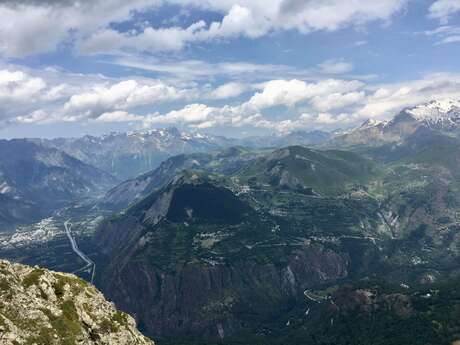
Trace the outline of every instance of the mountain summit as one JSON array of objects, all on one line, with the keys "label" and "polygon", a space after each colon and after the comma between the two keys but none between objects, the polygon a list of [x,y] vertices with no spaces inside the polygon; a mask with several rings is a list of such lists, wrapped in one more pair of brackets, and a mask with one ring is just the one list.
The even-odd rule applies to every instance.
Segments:
[{"label": "mountain summit", "polygon": [[407,109],[404,111],[413,117],[418,121],[422,121],[426,126],[436,129],[456,129],[460,124],[460,101],[449,99],[443,100],[436,100]]},{"label": "mountain summit", "polygon": [[356,128],[334,138],[331,142],[337,145],[345,145],[349,146],[356,145],[365,145],[378,146],[387,143],[398,143],[412,135],[420,128],[426,128],[431,130],[451,132],[460,129],[460,101],[452,100],[434,100],[430,102],[412,107],[404,109],[392,119],[388,121],[380,121],[373,119],[366,120],[363,124]]}]

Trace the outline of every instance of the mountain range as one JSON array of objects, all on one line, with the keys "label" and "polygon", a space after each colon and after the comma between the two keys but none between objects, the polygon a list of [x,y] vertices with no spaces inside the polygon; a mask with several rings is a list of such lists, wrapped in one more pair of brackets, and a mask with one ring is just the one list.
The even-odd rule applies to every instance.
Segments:
[{"label": "mountain range", "polygon": [[[200,339],[222,339],[239,344],[253,334],[252,343],[284,343],[286,334],[295,338],[288,343],[329,344],[339,343],[340,333],[325,327],[324,319],[350,329],[349,343],[358,345],[363,332],[347,321],[347,314],[360,319],[371,313],[386,311],[384,317],[421,327],[417,320],[424,311],[414,304],[421,303],[419,292],[431,284],[450,280],[458,276],[457,265],[460,259],[458,229],[460,156],[454,107],[443,108],[436,101],[427,105],[406,109],[384,124],[371,121],[314,148],[293,146],[277,149],[231,149],[219,154],[178,156],[167,160],[155,170],[118,186],[106,195],[106,199],[124,210],[99,225],[95,239],[109,262],[99,277],[101,289],[122,308],[138,316],[147,334],[167,342],[179,339],[191,344]],[[429,337],[446,344],[459,336],[453,331],[431,329]],[[359,284],[363,281],[373,282],[373,287],[343,289],[348,284]],[[444,322],[438,308],[435,312],[427,322]],[[275,332],[281,327],[285,331],[270,337],[267,331]],[[429,293],[427,304],[433,309],[434,300]],[[366,335],[384,337],[376,329]],[[438,118],[442,115],[443,120],[433,122],[434,107]],[[294,331],[285,327],[291,322],[296,323]],[[327,306],[323,311],[315,306],[318,302]],[[339,142],[347,151],[334,149]],[[388,286],[394,293],[380,292]],[[426,116],[421,116],[421,109],[429,109]],[[300,318],[299,309],[303,309],[304,317]],[[339,309],[330,316],[331,308]],[[306,332],[306,327],[319,330]],[[308,317],[314,312],[320,315]]]},{"label": "mountain range", "polygon": [[122,180],[132,178],[156,168],[164,160],[175,155],[193,153],[217,151],[235,146],[241,146],[253,148],[288,146],[294,144],[300,144],[309,145],[322,143],[330,138],[330,134],[325,132],[317,131],[308,132],[302,131],[293,132],[286,135],[279,135],[238,139],[199,133],[182,132],[173,127],[165,129],[120,133],[111,133],[100,137],[86,136],[79,138],[60,138],[48,140],[42,139],[32,139],[33,142],[43,146],[58,149],[84,162],[107,172]]},{"label": "mountain range", "polygon": [[56,148],[64,152],[113,175],[122,180],[130,178],[151,170],[158,166],[163,160],[169,157],[183,153],[189,153],[216,150],[225,147],[236,145],[238,141],[223,137],[194,133],[181,132],[175,128],[121,133],[111,133],[100,137],[86,136],[79,138],[61,138],[49,140],[35,139],[34,141],[46,147]]},{"label": "mountain range", "polygon": [[[2,175],[1,193],[10,203],[33,201],[40,206],[49,195],[53,196],[53,209],[95,194],[86,206],[65,211],[84,225],[93,224],[94,231],[78,237],[92,252],[87,254],[97,271],[95,283],[118,307],[135,317],[143,333],[165,344],[359,344],[451,344],[460,339],[456,288],[459,275],[460,249],[460,142],[458,101],[434,101],[429,103],[405,109],[388,121],[369,120],[357,128],[332,134],[297,132],[265,140],[252,138],[241,140],[182,133],[174,129],[128,134],[114,134],[99,138],[5,141],[0,168]],[[139,152],[146,152],[159,159],[155,163],[146,163]],[[33,261],[23,249],[16,257]],[[186,145],[178,151],[177,145],[185,141]],[[88,222],[86,212],[90,209],[92,218]]]}]

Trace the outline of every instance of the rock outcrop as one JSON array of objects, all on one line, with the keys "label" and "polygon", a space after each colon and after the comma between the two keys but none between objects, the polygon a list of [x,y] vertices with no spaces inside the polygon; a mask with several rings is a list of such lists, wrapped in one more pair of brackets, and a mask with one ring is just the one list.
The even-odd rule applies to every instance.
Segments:
[{"label": "rock outcrop", "polygon": [[10,263],[2,260],[0,264],[0,344],[5,345],[33,344],[40,345],[45,344],[49,345],[60,344],[70,345],[77,344],[90,345],[94,344],[127,345],[153,345],[152,341],[145,337],[137,330],[134,319],[127,314],[116,310],[114,305],[106,301],[102,294],[93,286],[71,274],[58,273],[39,268]]}]

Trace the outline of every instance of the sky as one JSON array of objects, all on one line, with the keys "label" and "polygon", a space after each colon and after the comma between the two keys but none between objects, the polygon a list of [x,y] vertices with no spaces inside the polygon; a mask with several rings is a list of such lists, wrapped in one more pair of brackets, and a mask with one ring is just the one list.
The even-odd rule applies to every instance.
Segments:
[{"label": "sky", "polygon": [[128,131],[167,127],[237,137],[306,130],[332,130],[356,126],[368,119],[388,120],[403,108],[437,99],[460,99],[460,0],[130,0],[0,0],[0,138],[25,137],[68,137],[88,134],[99,135],[113,131]]}]

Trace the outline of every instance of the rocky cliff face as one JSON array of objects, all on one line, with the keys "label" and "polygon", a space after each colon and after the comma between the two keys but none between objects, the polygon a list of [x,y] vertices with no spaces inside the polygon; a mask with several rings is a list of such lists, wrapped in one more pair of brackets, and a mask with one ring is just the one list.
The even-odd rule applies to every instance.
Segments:
[{"label": "rocky cliff face", "polygon": [[117,272],[104,284],[106,294],[123,309],[136,315],[149,334],[170,338],[174,336],[181,337],[199,334],[201,338],[223,338],[245,329],[258,327],[261,323],[288,311],[297,303],[305,298],[303,292],[307,289],[319,284],[332,282],[347,276],[348,259],[346,255],[341,255],[323,248],[310,248],[304,247],[292,253],[287,259],[285,265],[279,266],[272,262],[260,263],[255,260],[241,261],[231,264],[211,264],[192,262],[181,265],[172,273],[154,266],[148,261],[130,261]]},{"label": "rocky cliff face", "polygon": [[101,293],[84,281],[70,274],[58,273],[39,268],[34,268],[18,264],[14,264],[1,260],[0,265],[0,344],[8,345],[29,344],[47,344],[52,345],[63,344],[67,345],[80,344],[90,345],[94,344],[127,345],[153,345],[152,341],[140,334],[132,317],[115,309],[114,305],[106,301]]}]

